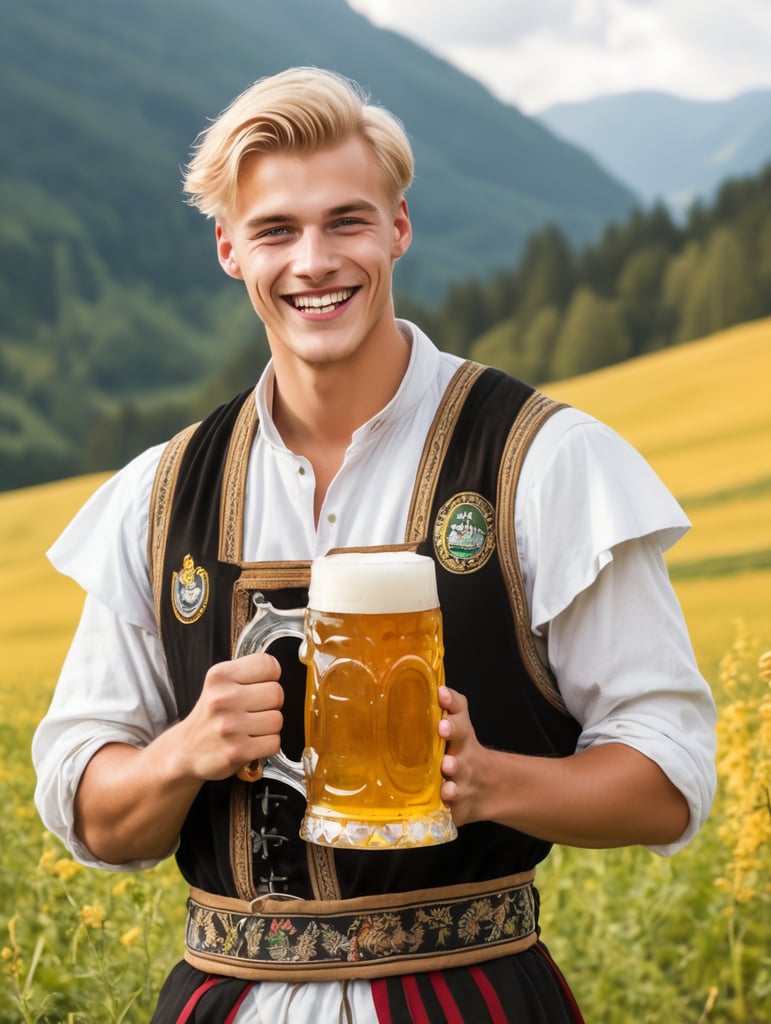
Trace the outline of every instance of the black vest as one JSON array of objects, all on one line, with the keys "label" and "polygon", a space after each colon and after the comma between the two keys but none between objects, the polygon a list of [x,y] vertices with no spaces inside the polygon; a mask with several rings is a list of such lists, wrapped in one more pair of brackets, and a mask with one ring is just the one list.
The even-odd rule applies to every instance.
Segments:
[{"label": "black vest", "polygon": [[[465,363],[450,385],[427,438],[404,541],[435,560],[444,627],[446,683],[467,696],[471,718],[480,742],[490,747],[539,756],[564,756],[573,752],[580,728],[565,709],[554,683],[535,655],[516,555],[513,512],[517,474],[532,435],[557,406],[529,387],[493,369]],[[240,559],[245,465],[256,425],[251,389],[216,411],[185,437],[171,469],[161,470],[155,484],[165,511],[151,510],[151,575],[156,547],[156,601],[160,630],[181,718],[194,706],[210,664],[230,658],[234,640],[249,614],[250,594],[259,589],[277,607],[301,607],[306,602],[309,562],[244,564]],[[351,897],[480,881],[530,869],[547,855],[550,844],[489,821],[462,826],[456,841],[443,846],[402,851],[330,851],[303,843],[297,834],[304,807],[303,796],[278,781],[264,780],[250,784],[235,779],[204,784],[183,826],[177,860],[188,882],[212,893],[250,898],[267,888],[307,898]],[[443,555],[439,535],[445,512],[467,497],[492,511],[487,561],[473,566]],[[270,649],[279,658],[286,697],[282,748],[291,758],[299,758],[303,744],[304,670],[296,658],[296,642],[280,641]],[[208,575],[208,599],[195,621],[182,621],[174,611],[171,591],[187,557]]]}]

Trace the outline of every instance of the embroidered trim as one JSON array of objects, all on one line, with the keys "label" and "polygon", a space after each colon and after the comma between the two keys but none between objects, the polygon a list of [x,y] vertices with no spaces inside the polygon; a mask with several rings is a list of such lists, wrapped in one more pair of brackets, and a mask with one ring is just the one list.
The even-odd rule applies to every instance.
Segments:
[{"label": "embroidered trim", "polygon": [[163,588],[163,565],[174,492],[184,451],[190,438],[200,424],[194,423],[182,430],[170,440],[163,452],[154,478],[150,501],[148,521],[147,555],[148,569],[152,586],[156,621],[161,634],[161,608]]},{"label": "embroidered trim", "polygon": [[461,886],[331,902],[260,899],[250,904],[191,889],[186,934],[186,960],[198,969],[242,978],[302,981],[320,977],[378,977],[391,974],[439,969],[460,963],[477,962],[523,950],[536,943],[536,913],[532,871],[467,887]]},{"label": "embroidered trim", "polygon": [[536,391],[527,399],[512,426],[502,456],[497,488],[497,503],[498,514],[496,528],[501,568],[505,579],[513,615],[518,646],[525,668],[539,691],[556,709],[565,714],[569,713],[560,694],[554,677],[540,659],[530,627],[530,616],[516,543],[514,508],[517,485],[524,460],[534,436],[550,416],[565,406]]},{"label": "embroidered trim", "polygon": [[341,892],[334,860],[334,850],[330,847],[307,843],[307,860],[310,880],[315,899],[326,901],[336,901],[341,899]]},{"label": "embroidered trim", "polygon": [[230,862],[235,888],[240,899],[250,900],[255,894],[251,845],[248,841],[251,828],[251,786],[241,780],[233,778],[230,791],[230,819],[229,840]]},{"label": "embroidered trim", "polygon": [[245,400],[238,414],[231,437],[226,458],[221,495],[219,553],[219,560],[237,564],[242,558],[246,479],[252,442],[258,425],[258,418],[254,396],[250,395]]},{"label": "embroidered trim", "polygon": [[308,587],[310,580],[310,561],[305,561],[289,562],[246,564],[233,587],[231,623],[231,650],[235,649],[236,643],[243,630],[253,615],[252,594],[257,591],[271,591],[287,588]]},{"label": "embroidered trim", "polygon": [[436,412],[425,443],[417,472],[415,485],[408,514],[405,542],[420,542],[427,536],[429,520],[438,478],[454,428],[469,392],[479,376],[484,372],[485,366],[467,360],[458,367],[448,386]]}]

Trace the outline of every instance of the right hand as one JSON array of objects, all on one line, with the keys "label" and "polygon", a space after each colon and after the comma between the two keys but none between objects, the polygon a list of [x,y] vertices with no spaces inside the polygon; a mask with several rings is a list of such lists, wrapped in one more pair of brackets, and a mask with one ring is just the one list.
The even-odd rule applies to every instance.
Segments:
[{"label": "right hand", "polygon": [[207,673],[200,697],[189,715],[178,725],[190,775],[202,781],[226,779],[250,762],[277,754],[280,749],[284,692],[279,682],[281,670],[279,662],[267,653],[253,653],[234,660],[214,664]]}]

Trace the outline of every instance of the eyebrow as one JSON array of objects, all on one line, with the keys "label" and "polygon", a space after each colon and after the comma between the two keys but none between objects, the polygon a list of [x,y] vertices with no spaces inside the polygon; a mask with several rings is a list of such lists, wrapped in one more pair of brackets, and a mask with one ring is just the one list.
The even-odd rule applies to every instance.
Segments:
[{"label": "eyebrow", "polygon": [[[366,200],[360,200],[330,208],[322,211],[322,218],[327,219],[344,216],[352,213],[363,212],[375,213],[379,210],[376,205]],[[253,231],[272,226],[279,226],[293,223],[297,218],[289,214],[276,213],[250,218],[245,225],[246,231]]]}]

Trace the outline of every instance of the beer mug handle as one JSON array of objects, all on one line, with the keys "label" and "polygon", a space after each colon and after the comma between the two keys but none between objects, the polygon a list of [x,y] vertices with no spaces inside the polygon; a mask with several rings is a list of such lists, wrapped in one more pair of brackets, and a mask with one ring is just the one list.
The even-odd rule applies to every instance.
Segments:
[{"label": "beer mug handle", "polygon": [[[234,657],[238,658],[249,654],[264,652],[276,640],[283,637],[292,637],[304,641],[305,608],[285,610],[276,608],[260,593],[254,593],[252,601],[256,611],[240,635],[235,646]],[[262,761],[258,759],[247,764],[237,772],[238,778],[250,782],[259,780],[263,775],[279,779],[306,796],[305,776],[302,762],[289,759],[281,750],[277,755],[271,756]]]}]

